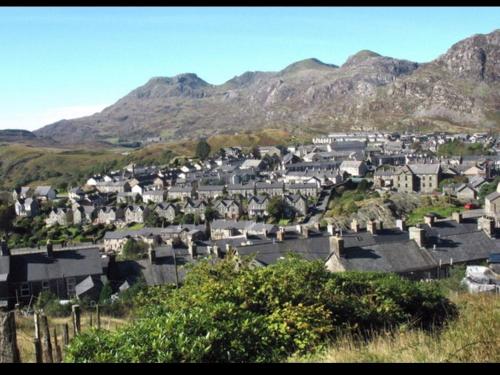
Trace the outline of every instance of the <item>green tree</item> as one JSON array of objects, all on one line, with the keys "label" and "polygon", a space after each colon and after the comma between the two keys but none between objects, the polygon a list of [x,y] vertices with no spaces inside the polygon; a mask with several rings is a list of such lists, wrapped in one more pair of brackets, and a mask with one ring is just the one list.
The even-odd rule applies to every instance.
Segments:
[{"label": "green tree", "polygon": [[207,159],[210,153],[211,149],[211,148],[207,141],[205,140],[200,140],[197,145],[196,148],[196,158],[197,156],[200,160],[204,160]]},{"label": "green tree", "polygon": [[7,234],[12,230],[13,226],[13,222],[16,216],[15,210],[13,205],[9,205],[5,204],[4,205],[0,205],[0,232]]},{"label": "green tree", "polygon": [[212,221],[218,217],[218,211],[214,209],[211,205],[208,205],[205,209],[204,216],[205,214],[205,220],[210,221]]},{"label": "green tree", "polygon": [[99,297],[99,304],[105,304],[109,302],[112,294],[113,294],[112,291],[111,285],[109,283],[105,283],[102,288]]},{"label": "green tree", "polygon": [[130,237],[125,244],[122,251],[122,259],[127,260],[137,260],[143,258],[147,251],[148,245],[142,241],[138,241]]},{"label": "green tree", "polygon": [[270,199],[267,209],[269,215],[277,220],[281,220],[284,216],[286,211],[286,205],[284,201],[281,196],[275,196]]}]

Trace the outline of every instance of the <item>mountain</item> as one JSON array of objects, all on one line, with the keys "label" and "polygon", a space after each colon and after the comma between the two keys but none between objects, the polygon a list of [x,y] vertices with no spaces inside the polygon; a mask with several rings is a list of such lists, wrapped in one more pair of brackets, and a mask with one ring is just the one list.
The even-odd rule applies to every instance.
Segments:
[{"label": "mountain", "polygon": [[324,63],[314,58],[296,62],[277,72],[247,72],[220,85],[211,85],[194,74],[183,74],[173,77],[156,77],[95,115],[71,120],[63,120],[46,126],[34,132],[39,137],[51,137],[63,143],[76,143],[117,139],[137,140],[150,136],[161,135],[167,139],[193,138],[221,133],[245,132],[265,128],[282,128],[294,133],[309,134],[348,129],[357,130],[383,129],[388,130],[477,130],[498,129],[500,122],[500,29],[485,35],[478,34],[454,44],[447,52],[430,62],[424,64],[383,56],[367,49],[350,56],[342,66]]}]

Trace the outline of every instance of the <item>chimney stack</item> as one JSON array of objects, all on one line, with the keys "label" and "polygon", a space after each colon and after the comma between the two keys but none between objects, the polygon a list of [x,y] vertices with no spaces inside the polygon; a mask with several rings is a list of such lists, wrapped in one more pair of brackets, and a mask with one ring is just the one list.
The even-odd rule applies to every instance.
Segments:
[{"label": "chimney stack", "polygon": [[226,254],[229,254],[231,250],[231,245],[228,243],[226,243],[225,247],[226,251]]},{"label": "chimney stack", "polygon": [[53,245],[50,239],[48,239],[47,242],[46,248],[47,256],[50,258],[54,257],[53,256]]},{"label": "chimney stack", "polygon": [[426,214],[424,217],[424,222],[431,227],[433,226],[435,220],[435,216],[432,214]]},{"label": "chimney stack", "polygon": [[320,230],[321,232],[321,227],[319,222],[316,222],[314,225],[315,230],[319,232]]},{"label": "chimney stack", "polygon": [[327,224],[327,231],[330,236],[332,236],[336,233],[335,232],[333,224]]},{"label": "chimney stack", "polygon": [[367,223],[367,231],[371,233],[372,235],[376,234],[377,230],[377,228],[375,220],[369,220]]},{"label": "chimney stack", "polygon": [[156,251],[152,248],[150,248],[149,251],[149,259],[151,264],[154,264],[156,260]]},{"label": "chimney stack", "polygon": [[424,248],[425,246],[425,232],[423,228],[417,227],[410,227],[409,230],[409,238],[410,240],[414,240],[420,248]]},{"label": "chimney stack", "polygon": [[396,222],[396,227],[400,229],[401,231],[405,231],[406,229],[406,225],[405,220],[401,218],[402,219],[397,219]]},{"label": "chimney stack", "polygon": [[345,255],[344,245],[344,241],[343,237],[337,235],[335,236],[331,236],[329,237],[330,247],[330,252],[334,252],[339,258]]},{"label": "chimney stack", "polygon": [[452,219],[458,223],[462,223],[463,219],[462,213],[460,212],[453,212],[452,215]]},{"label": "chimney stack", "polygon": [[379,231],[383,231],[383,222],[379,220],[378,223],[379,227],[378,229]]},{"label": "chimney stack", "polygon": [[7,242],[5,238],[4,237],[1,241],[1,255],[4,256],[9,256],[11,255],[10,250],[8,247]]},{"label": "chimney stack", "polygon": [[309,238],[309,228],[305,227],[303,227],[302,230],[302,234],[304,238]]},{"label": "chimney stack", "polygon": [[490,238],[495,236],[495,220],[491,218],[487,217],[482,217],[478,219],[478,228],[479,230],[483,230]]},{"label": "chimney stack", "polygon": [[358,231],[359,233],[359,224],[357,220],[355,219],[353,219],[351,223],[351,229],[352,231],[357,233]]},{"label": "chimney stack", "polygon": [[197,244],[192,241],[189,241],[188,246],[188,251],[192,258],[196,258],[197,256]]},{"label": "chimney stack", "polygon": [[285,232],[283,228],[280,228],[278,232],[277,233],[277,240],[280,241],[284,241],[285,236]]}]

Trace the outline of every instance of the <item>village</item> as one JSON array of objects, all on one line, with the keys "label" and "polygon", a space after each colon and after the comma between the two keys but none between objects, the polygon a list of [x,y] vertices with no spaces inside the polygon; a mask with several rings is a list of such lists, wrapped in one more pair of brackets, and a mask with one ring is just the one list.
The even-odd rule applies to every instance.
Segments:
[{"label": "village", "polygon": [[[488,263],[493,270],[499,271],[500,240],[496,238],[500,220],[500,185],[496,186],[500,172],[500,140],[486,133],[470,134],[414,134],[351,132],[313,138],[313,143],[290,146],[259,146],[248,152],[239,147],[225,147],[203,160],[189,159],[181,165],[155,166],[129,165],[123,169],[88,177],[84,185],[71,187],[62,193],[50,186],[21,187],[11,192],[18,226],[24,228],[26,241],[19,243],[20,234],[2,239],[0,261],[0,307],[10,309],[16,306],[30,306],[42,291],[51,291],[61,300],[84,297],[96,301],[103,287],[108,284],[117,296],[141,280],[148,285],[179,284],[187,271],[185,265],[207,257],[220,259],[230,255],[240,257],[251,256],[256,266],[266,266],[277,262],[291,252],[310,260],[321,260],[330,271],[373,271],[392,272],[414,280],[445,278],[453,265]],[[324,216],[332,200],[337,199],[339,190],[363,185],[371,192],[381,195],[395,192],[452,198],[460,204],[448,218],[428,212],[421,223],[409,225],[403,215],[392,222],[385,222],[377,216],[363,222],[353,219],[346,228],[335,224]],[[437,154],[441,145],[460,144],[483,152],[460,156]],[[43,228],[46,238],[34,238],[31,231],[34,227]],[[480,200],[485,186],[492,190]]]}]

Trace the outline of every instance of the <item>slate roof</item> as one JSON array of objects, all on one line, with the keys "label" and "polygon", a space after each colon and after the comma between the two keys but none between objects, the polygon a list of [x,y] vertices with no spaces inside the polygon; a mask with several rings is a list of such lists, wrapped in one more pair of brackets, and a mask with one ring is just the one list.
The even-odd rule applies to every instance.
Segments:
[{"label": "slate roof", "polygon": [[439,163],[435,163],[433,164],[408,164],[408,166],[413,173],[418,175],[423,174],[438,174],[438,173],[440,169],[440,165]]},{"label": "slate roof", "polygon": [[42,196],[46,196],[52,188],[51,186],[37,186],[34,192],[34,195]]},{"label": "slate roof", "polygon": [[485,196],[485,200],[486,199],[490,201],[493,201],[499,198],[500,197],[500,193],[498,192],[493,192]]},{"label": "slate roof", "polygon": [[36,252],[24,254],[11,255],[11,280],[15,282],[37,281],[81,276],[96,275],[102,274],[102,265],[98,247],[91,247],[83,249],[54,251],[54,258],[48,258],[46,252]]},{"label": "slate roof", "polygon": [[203,185],[198,187],[198,191],[200,192],[209,191],[223,191],[224,187],[224,185]]}]

